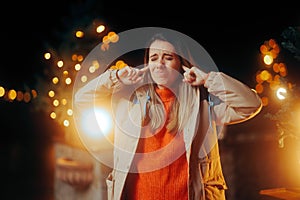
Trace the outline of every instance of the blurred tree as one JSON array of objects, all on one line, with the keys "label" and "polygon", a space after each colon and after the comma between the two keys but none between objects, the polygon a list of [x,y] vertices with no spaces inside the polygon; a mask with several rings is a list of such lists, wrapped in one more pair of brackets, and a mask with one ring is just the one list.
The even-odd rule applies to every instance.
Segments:
[{"label": "blurred tree", "polygon": [[292,53],[296,59],[300,61],[300,26],[298,27],[289,27],[283,31],[281,35],[283,39],[283,40],[281,43],[282,47],[286,49]]}]

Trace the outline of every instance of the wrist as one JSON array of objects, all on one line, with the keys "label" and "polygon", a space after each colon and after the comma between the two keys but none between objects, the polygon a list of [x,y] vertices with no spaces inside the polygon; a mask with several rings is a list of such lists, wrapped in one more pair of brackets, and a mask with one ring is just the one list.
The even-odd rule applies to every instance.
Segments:
[{"label": "wrist", "polygon": [[119,70],[117,70],[113,69],[115,70],[110,70],[110,73],[109,78],[111,81],[113,86],[119,82],[118,71]]},{"label": "wrist", "polygon": [[206,73],[206,75],[204,77],[204,81],[205,83],[208,78],[210,73],[210,72]]}]

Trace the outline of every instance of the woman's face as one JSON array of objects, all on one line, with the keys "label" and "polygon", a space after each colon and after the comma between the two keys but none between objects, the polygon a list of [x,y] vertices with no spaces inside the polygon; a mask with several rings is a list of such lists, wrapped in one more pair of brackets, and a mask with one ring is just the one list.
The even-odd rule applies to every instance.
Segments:
[{"label": "woman's face", "polygon": [[164,41],[160,40],[156,40],[150,45],[149,54],[149,60],[148,64],[150,71],[151,76],[155,83],[157,83],[158,87],[172,87],[172,85],[178,77],[180,73],[179,72],[181,67],[181,63],[179,58],[177,54],[175,53],[175,49],[173,45],[171,43]]}]

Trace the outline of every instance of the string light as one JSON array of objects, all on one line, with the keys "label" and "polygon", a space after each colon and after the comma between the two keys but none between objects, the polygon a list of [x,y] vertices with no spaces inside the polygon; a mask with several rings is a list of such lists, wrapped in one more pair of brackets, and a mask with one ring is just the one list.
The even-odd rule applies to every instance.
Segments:
[{"label": "string light", "polygon": [[[88,49],[92,49],[95,45],[102,42],[101,50],[105,51],[109,50],[110,44],[118,42],[119,38],[118,34],[112,31],[108,31],[105,35],[106,26],[102,24],[97,24],[99,25],[89,27],[94,27],[94,31],[90,31],[89,29],[78,28],[75,32],[75,40],[77,40],[77,48],[67,48],[68,44],[64,44],[65,49],[62,49],[63,52],[59,52],[54,49],[50,49],[45,53],[43,55],[45,62],[49,64],[50,74],[48,71],[48,76],[52,76],[48,81],[44,79],[40,86],[42,91],[46,90],[47,92],[40,100],[40,106],[47,104],[48,106],[44,107],[49,114],[49,117],[65,127],[72,127],[72,122],[71,118],[73,117],[72,102],[72,91],[75,78],[78,73],[82,68],[81,64],[86,56],[89,52]],[[89,67],[86,74],[81,74],[80,80],[83,84],[87,82],[92,74],[96,73],[100,69],[101,63],[95,59]],[[111,66],[111,68],[121,68],[127,65],[124,61],[120,60]],[[70,41],[74,41],[74,36],[70,34]],[[102,34],[102,38],[98,38],[100,34]],[[83,48],[87,52],[82,52]],[[93,44],[90,43],[94,40]]]},{"label": "string light", "polygon": [[274,92],[274,93],[277,98],[276,94],[276,91],[281,87],[285,87],[288,83],[285,82],[284,79],[287,75],[287,68],[284,62],[277,62],[276,58],[277,59],[280,52],[280,48],[276,40],[274,39],[269,39],[264,42],[260,47],[260,52],[262,57],[262,61],[264,65],[256,74],[256,85],[255,87],[257,92],[261,97],[263,101],[263,106],[266,106],[270,103],[268,93],[269,89]]}]

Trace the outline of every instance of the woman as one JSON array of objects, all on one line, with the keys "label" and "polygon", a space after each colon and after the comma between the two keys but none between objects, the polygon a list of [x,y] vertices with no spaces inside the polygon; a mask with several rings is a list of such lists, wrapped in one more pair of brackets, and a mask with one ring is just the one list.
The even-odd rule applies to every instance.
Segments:
[{"label": "woman", "polygon": [[119,70],[107,70],[76,93],[75,104],[79,105],[94,97],[98,103],[105,97],[111,99],[115,115],[114,150],[114,167],[107,180],[108,194],[108,199],[144,200],[149,199],[157,200],[176,199],[209,199],[220,200],[225,199],[225,189],[227,189],[222,170],[219,154],[218,144],[219,130],[221,126],[242,122],[255,116],[260,110],[262,106],[259,96],[251,89],[239,81],[221,72],[211,71],[206,73],[198,67],[191,58],[187,48],[175,37],[158,34],[153,37],[145,51],[144,68],[135,68],[127,66]]}]

